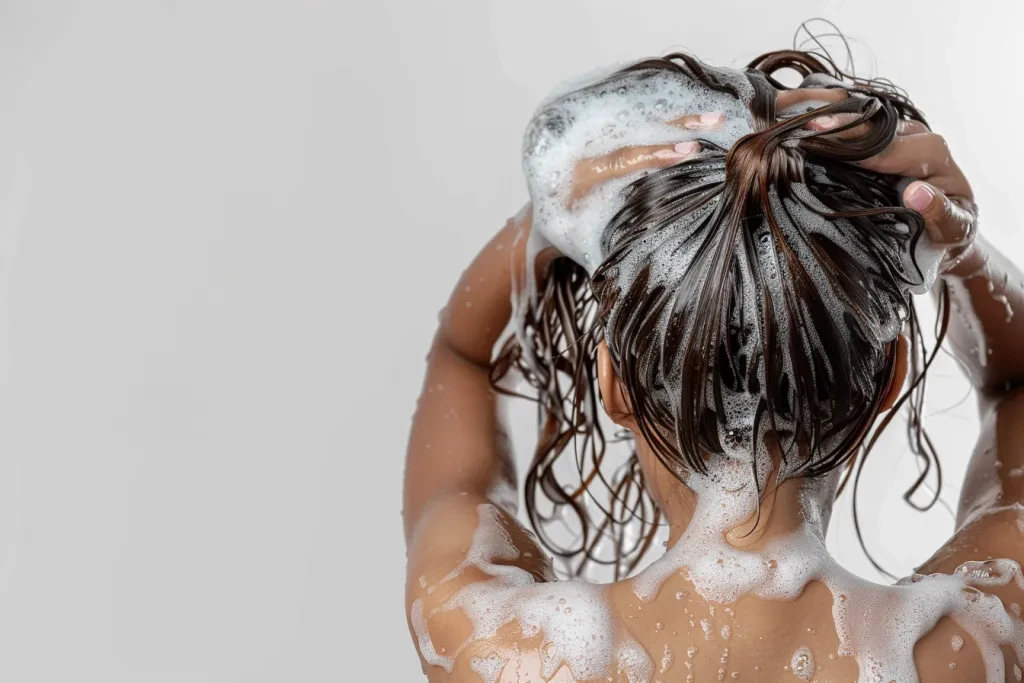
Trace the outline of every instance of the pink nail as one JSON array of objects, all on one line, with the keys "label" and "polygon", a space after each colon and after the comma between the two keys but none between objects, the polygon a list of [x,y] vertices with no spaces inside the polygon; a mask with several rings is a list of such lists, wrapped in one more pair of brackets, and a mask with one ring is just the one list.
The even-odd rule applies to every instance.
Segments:
[{"label": "pink nail", "polygon": [[921,212],[925,211],[931,203],[934,197],[934,193],[930,187],[924,184],[919,184],[905,199],[906,205],[916,211]]},{"label": "pink nail", "polygon": [[700,122],[707,126],[714,126],[720,123],[724,120],[724,112],[717,112],[705,113],[700,115]]},{"label": "pink nail", "polygon": [[690,155],[695,153],[699,150],[700,144],[696,141],[688,141],[679,143],[674,146],[675,151],[683,155]]}]

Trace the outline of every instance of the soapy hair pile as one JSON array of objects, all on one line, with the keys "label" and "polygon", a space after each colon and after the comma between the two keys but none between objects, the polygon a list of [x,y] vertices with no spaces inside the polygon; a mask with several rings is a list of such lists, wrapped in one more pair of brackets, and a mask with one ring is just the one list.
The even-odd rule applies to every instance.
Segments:
[{"label": "soapy hair pile", "polygon": [[[624,205],[602,232],[602,262],[592,276],[567,258],[556,259],[542,277],[537,296],[525,314],[526,335],[509,338],[496,354],[491,373],[495,388],[516,369],[537,392],[539,440],[526,479],[526,508],[533,526],[548,549],[563,560],[568,574],[581,575],[594,563],[611,565],[615,580],[631,572],[653,542],[661,516],[646,491],[635,453],[610,476],[603,471],[610,441],[627,438],[606,436],[600,424],[596,368],[596,346],[604,339],[640,431],[667,468],[684,479],[688,472],[705,473],[732,450],[754,452],[753,475],[759,491],[765,489],[764,440],[771,437],[781,455],[779,477],[816,476],[835,470],[874,442],[866,438],[895,372],[897,334],[903,329],[912,342],[911,377],[901,404],[907,408],[911,450],[926,464],[919,486],[937,459],[921,423],[923,383],[934,352],[925,345],[909,289],[923,278],[912,255],[924,228],[920,215],[902,207],[893,179],[858,167],[855,162],[879,153],[895,138],[900,121],[924,119],[902,91],[888,83],[850,78],[825,57],[797,50],[768,53],[752,61],[744,72],[754,92],[748,103],[754,130],[726,150],[704,140],[699,156],[645,176],[627,187]],[[846,90],[848,98],[803,113],[776,112],[777,73],[784,68]],[[633,78],[669,71],[740,98],[729,82],[689,55],[674,54],[628,66]],[[805,127],[812,117],[852,113],[849,123],[823,133]],[[568,544],[550,531],[572,516],[574,537]],[[575,459],[572,481],[555,465],[568,456]],[[598,485],[609,491],[604,498],[592,494]]]}]

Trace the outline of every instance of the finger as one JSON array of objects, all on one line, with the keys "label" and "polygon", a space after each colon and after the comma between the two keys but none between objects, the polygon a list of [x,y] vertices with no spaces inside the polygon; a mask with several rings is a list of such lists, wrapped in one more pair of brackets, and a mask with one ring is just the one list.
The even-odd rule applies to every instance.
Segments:
[{"label": "finger", "polygon": [[[849,95],[841,88],[798,88],[779,91],[776,97],[776,110],[779,114],[783,112],[792,113],[801,113],[846,99]],[[787,112],[791,109],[799,109],[799,112]]]},{"label": "finger", "polygon": [[724,113],[720,111],[689,115],[669,121],[669,123],[689,130],[710,130],[722,128],[725,123],[725,118]]},{"label": "finger", "polygon": [[599,184],[637,171],[664,168],[697,156],[700,150],[700,143],[696,141],[689,141],[671,145],[639,146],[623,148],[611,153],[581,161],[574,169],[572,199],[575,200],[583,197]]},{"label": "finger", "polygon": [[966,247],[974,240],[976,229],[976,208],[973,201],[958,197],[949,197],[938,188],[924,181],[914,181],[904,190],[903,199],[905,205],[922,215],[929,234],[933,241],[950,249]]},{"label": "finger", "polygon": [[947,194],[973,199],[973,193],[964,175],[952,158],[945,139],[940,135],[931,133],[896,136],[891,144],[879,154],[857,162],[857,166],[885,174],[891,174],[926,179]]},{"label": "finger", "polygon": [[828,137],[845,140],[857,139],[866,136],[870,129],[870,124],[865,122],[854,125],[849,125],[862,116],[854,113],[837,113],[817,117],[808,122],[805,127],[815,131],[836,131]]},{"label": "finger", "polygon": [[[811,120],[806,126],[809,130],[826,131],[840,128],[861,116],[854,113],[838,113],[829,115],[823,115]],[[931,132],[925,124],[917,120],[903,119],[898,122],[896,135],[914,135],[927,133]],[[835,137],[839,139],[855,139],[866,135],[870,128],[871,124],[866,122],[836,132]]]}]

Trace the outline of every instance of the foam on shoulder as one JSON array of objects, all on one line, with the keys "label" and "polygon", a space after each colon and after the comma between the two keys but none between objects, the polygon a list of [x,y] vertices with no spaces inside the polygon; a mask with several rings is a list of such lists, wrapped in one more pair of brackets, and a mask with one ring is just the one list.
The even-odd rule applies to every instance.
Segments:
[{"label": "foam on shoulder", "polygon": [[[616,669],[625,673],[631,682],[648,681],[654,667],[651,657],[624,629],[616,628],[602,587],[579,581],[538,583],[530,573],[520,567],[498,563],[518,559],[518,554],[502,524],[500,513],[492,504],[480,504],[478,508],[479,524],[465,559],[436,585],[429,588],[428,593],[450,581],[471,567],[493,578],[466,585],[428,614],[424,614],[422,601],[418,600],[412,606],[411,621],[421,654],[427,663],[443,667],[450,674],[460,653],[472,644],[494,638],[503,626],[517,622],[525,639],[542,636],[540,673],[544,679],[552,679],[563,665],[568,667],[575,681],[603,678]],[[427,620],[435,615],[458,609],[465,615],[472,627],[471,635],[452,654],[438,653],[427,631]],[[486,681],[496,670],[500,672],[514,652],[497,651],[485,659],[477,657],[470,659],[470,666]]]}]

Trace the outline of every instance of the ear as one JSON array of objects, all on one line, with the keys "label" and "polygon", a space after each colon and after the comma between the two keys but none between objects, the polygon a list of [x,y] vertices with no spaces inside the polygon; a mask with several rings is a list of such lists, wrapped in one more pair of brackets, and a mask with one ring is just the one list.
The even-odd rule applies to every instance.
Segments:
[{"label": "ear", "polygon": [[613,367],[610,354],[606,342],[602,341],[598,346],[597,367],[599,388],[605,410],[611,419],[618,425],[636,432],[637,427],[630,406]]},{"label": "ear", "polygon": [[896,357],[896,363],[891,381],[882,402],[879,413],[891,409],[898,399],[901,393],[908,372],[909,360],[909,346],[907,338],[901,333],[898,338],[897,342]]}]

